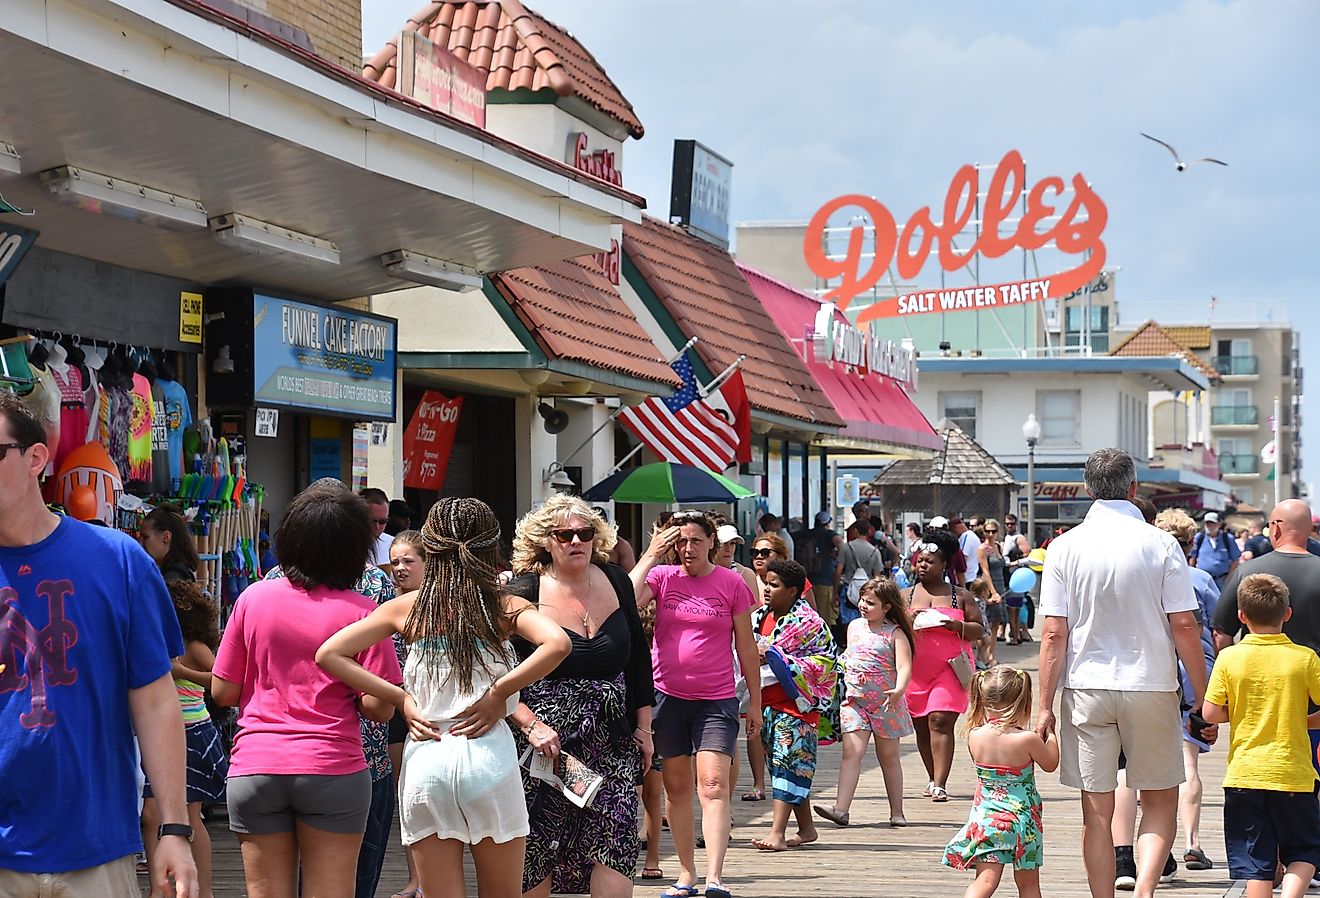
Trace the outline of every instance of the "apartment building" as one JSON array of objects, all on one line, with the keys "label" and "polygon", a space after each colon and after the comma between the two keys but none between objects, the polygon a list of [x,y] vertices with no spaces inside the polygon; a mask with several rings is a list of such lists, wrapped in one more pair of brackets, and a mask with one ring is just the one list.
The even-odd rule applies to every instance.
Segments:
[{"label": "apartment building", "polygon": [[[1280,309],[1255,310],[1254,321],[1245,316],[1202,324],[1159,324],[1164,332],[1181,346],[1201,356],[1218,374],[1205,396],[1204,409],[1197,410],[1189,396],[1159,394],[1152,397],[1151,411],[1153,444],[1184,442],[1202,433],[1215,453],[1221,477],[1231,488],[1238,503],[1268,510],[1274,499],[1301,496],[1304,491],[1300,429],[1303,370],[1300,361],[1300,336]],[[1140,328],[1114,327],[1114,341],[1120,342]],[[1191,410],[1190,416],[1181,413],[1179,406]],[[1191,432],[1177,433],[1179,425]]]}]

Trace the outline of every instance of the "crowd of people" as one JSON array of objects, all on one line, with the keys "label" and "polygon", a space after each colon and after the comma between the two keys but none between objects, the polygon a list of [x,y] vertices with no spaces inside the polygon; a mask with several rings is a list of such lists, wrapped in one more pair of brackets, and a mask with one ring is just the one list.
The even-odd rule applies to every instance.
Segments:
[{"label": "crowd of people", "polygon": [[[1320,559],[1308,551],[1311,510],[1292,499],[1271,510],[1267,538],[1236,546],[1215,515],[1153,510],[1137,496],[1133,459],[1118,450],[1096,451],[1085,466],[1091,511],[1043,552],[1018,532],[1016,518],[935,517],[893,536],[860,504],[841,536],[827,511],[792,536],[770,515],[746,538],[723,516],[693,509],[663,514],[636,559],[598,509],[573,496],[555,496],[519,519],[507,553],[493,511],[477,498],[440,498],[419,527],[380,491],[353,492],[336,479],[316,481],[289,503],[272,538],[277,567],[242,593],[220,633],[214,599],[196,582],[197,555],[184,518],[167,507],[150,513],[138,542],[50,512],[37,486],[49,454],[41,427],[23,405],[0,393],[0,636],[0,894],[83,896],[138,895],[133,855],[143,843],[154,894],[211,898],[211,851],[203,809],[223,801],[251,896],[367,897],[376,894],[396,818],[410,875],[397,898],[463,895],[462,855],[469,852],[481,896],[633,895],[635,879],[662,880],[660,834],[667,825],[678,867],[663,898],[732,898],[724,873],[742,756],[749,762],[747,801],[769,801],[768,827],[749,848],[780,854],[823,839],[815,821],[850,827],[863,761],[872,742],[888,801],[887,826],[907,827],[900,745],[912,735],[927,777],[922,798],[944,804],[960,743],[978,780],[965,826],[930,861],[974,873],[965,895],[990,896],[1010,870],[1021,895],[1040,895],[1046,831],[1036,769],[1081,792],[1083,860],[1093,896],[1128,887],[1145,898],[1168,871],[1180,816],[1188,869],[1214,865],[1199,837],[1202,789],[1196,761],[1232,723],[1224,802],[1227,866],[1252,898],[1264,898],[1279,878],[1286,898],[1304,893],[1320,860],[1320,816],[1315,793],[1320,694]],[[999,646],[1029,642],[1039,616],[1039,681],[996,655]],[[833,801],[815,783],[821,752],[842,743]],[[231,747],[211,717],[232,706],[238,718]]]}]

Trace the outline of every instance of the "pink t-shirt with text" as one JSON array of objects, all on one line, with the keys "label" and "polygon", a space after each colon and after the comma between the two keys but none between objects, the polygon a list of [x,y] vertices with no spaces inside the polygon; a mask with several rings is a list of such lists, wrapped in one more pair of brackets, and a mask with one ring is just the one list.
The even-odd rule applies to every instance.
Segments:
[{"label": "pink t-shirt with text", "polygon": [[655,636],[652,650],[654,689],[667,695],[690,700],[728,699],[735,696],[733,637],[733,617],[751,612],[754,602],[753,594],[739,574],[727,568],[716,567],[703,577],[691,577],[679,566],[661,565],[648,571],[647,583],[656,600]]},{"label": "pink t-shirt with text", "polygon": [[[324,672],[313,660],[322,643],[340,629],[365,617],[377,607],[373,601],[357,592],[320,587],[304,592],[284,578],[257,582],[243,592],[226,627],[213,670],[215,676],[241,685],[238,727],[229,770],[232,776],[259,774],[298,774],[341,775],[366,770],[356,703],[360,693]],[[402,673],[391,640],[385,639],[356,657],[365,668],[392,683],[402,684]]]}]

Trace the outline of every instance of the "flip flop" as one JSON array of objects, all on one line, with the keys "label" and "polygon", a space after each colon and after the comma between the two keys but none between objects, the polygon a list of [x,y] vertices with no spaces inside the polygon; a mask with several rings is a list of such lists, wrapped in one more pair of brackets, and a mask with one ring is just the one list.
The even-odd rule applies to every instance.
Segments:
[{"label": "flip flop", "polygon": [[750,802],[764,801],[766,798],[765,792],[760,789],[753,789],[746,792],[741,796],[741,801]]},{"label": "flip flop", "polygon": [[696,884],[688,885],[682,885],[676,882],[658,895],[662,898],[696,898],[700,893],[700,889]]},{"label": "flip flop", "polygon": [[1192,870],[1208,870],[1213,869],[1214,864],[1200,848],[1188,848],[1184,855],[1184,864],[1187,869]]},{"label": "flip flop", "polygon": [[646,880],[656,880],[665,878],[662,868],[656,868],[643,868],[641,872],[641,879]]},{"label": "flip flop", "polygon": [[705,898],[732,898],[732,893],[719,882],[713,883],[708,882],[704,892]]},{"label": "flip flop", "polygon": [[421,887],[414,888],[402,890],[393,894],[390,898],[423,898]]},{"label": "flip flop", "polygon": [[908,826],[908,823],[904,817],[900,816],[891,816],[889,819],[889,825],[895,828],[899,828]]},{"label": "flip flop", "polygon": [[947,802],[949,798],[947,791],[944,787],[938,786],[931,786],[931,799],[935,802]]}]

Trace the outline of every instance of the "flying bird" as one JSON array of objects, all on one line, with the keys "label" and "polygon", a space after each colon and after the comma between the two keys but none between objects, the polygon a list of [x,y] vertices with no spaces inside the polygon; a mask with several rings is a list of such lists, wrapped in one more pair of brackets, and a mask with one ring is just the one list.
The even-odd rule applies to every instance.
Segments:
[{"label": "flying bird", "polygon": [[1194,160],[1190,163],[1183,162],[1175,148],[1166,142],[1143,132],[1139,132],[1144,137],[1165,147],[1171,154],[1175,161],[1175,167],[1177,171],[1181,172],[1187,169],[1189,165],[1201,162],[1205,162],[1217,164],[1223,166],[1227,166],[1227,163],[1217,159],[1208,157],[1204,157]]}]

